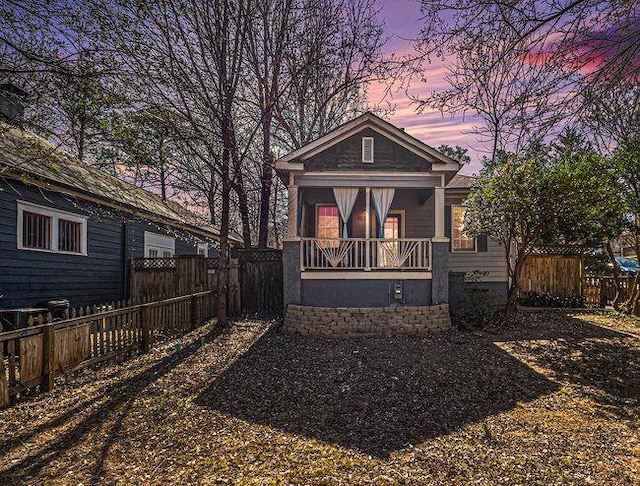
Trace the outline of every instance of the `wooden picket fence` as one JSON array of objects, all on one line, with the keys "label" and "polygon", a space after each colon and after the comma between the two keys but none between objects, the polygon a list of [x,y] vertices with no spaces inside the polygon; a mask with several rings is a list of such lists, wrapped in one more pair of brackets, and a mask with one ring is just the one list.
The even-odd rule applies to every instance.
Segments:
[{"label": "wooden picket fence", "polygon": [[30,318],[30,327],[0,334],[0,348],[2,355],[0,362],[0,408],[8,406],[13,398],[28,391],[49,391],[53,388],[55,377],[66,372],[107,360],[125,356],[133,351],[147,352],[155,342],[176,338],[193,330],[205,320],[214,316],[216,311],[216,296],[214,291],[206,291],[147,303],[134,304],[122,302],[71,311],[72,317],[67,320],[54,322],[50,314]]},{"label": "wooden picket fence", "polygon": [[[587,305],[602,307],[603,308],[613,304],[617,291],[614,278],[611,276],[588,276],[584,278],[583,289],[583,295],[585,296]],[[635,277],[629,276],[621,276],[619,279],[621,283],[623,294],[622,298],[625,299],[629,292],[635,280]],[[634,314],[640,316],[640,305],[635,305]]]}]

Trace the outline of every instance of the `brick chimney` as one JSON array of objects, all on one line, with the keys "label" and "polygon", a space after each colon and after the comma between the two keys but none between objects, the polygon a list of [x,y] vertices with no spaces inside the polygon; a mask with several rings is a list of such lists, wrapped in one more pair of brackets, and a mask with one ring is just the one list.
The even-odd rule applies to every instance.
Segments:
[{"label": "brick chimney", "polygon": [[24,110],[28,96],[28,93],[15,85],[10,83],[0,84],[0,119],[15,125],[19,125],[22,123],[23,119]]}]

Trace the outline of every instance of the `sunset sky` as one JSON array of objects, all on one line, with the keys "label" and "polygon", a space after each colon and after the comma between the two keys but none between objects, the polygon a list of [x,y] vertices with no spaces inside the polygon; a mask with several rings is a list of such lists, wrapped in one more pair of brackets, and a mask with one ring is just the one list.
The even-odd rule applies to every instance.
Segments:
[{"label": "sunset sky", "polygon": [[[383,101],[390,101],[395,107],[395,113],[388,120],[424,142],[434,147],[444,143],[454,146],[459,145],[469,150],[472,162],[461,171],[469,175],[480,170],[480,160],[488,151],[486,144],[477,140],[477,135],[470,133],[474,124],[473,118],[469,116],[464,118],[460,116],[452,118],[437,111],[429,110],[418,113],[404,89],[394,92],[391,99],[387,98]],[[419,0],[379,0],[381,15],[385,22],[385,32],[391,38],[384,49],[389,53],[401,54],[413,51],[410,40],[404,40],[418,36],[422,23]],[[426,71],[427,83],[412,81],[408,91],[412,95],[420,95],[445,86],[444,75],[446,68],[446,62],[433,62]],[[370,88],[369,99],[372,104],[378,103],[383,99],[384,85],[375,85]]]}]

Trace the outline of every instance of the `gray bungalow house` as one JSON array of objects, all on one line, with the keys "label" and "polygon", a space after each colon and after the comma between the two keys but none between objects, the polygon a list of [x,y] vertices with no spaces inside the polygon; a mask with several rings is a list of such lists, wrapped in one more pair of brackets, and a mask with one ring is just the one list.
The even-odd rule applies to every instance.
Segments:
[{"label": "gray bungalow house", "polygon": [[464,200],[470,189],[473,177],[458,175],[460,164],[370,112],[365,114],[278,160],[275,165],[281,178],[288,185],[289,201],[288,235],[284,243],[284,297],[286,309],[285,330],[313,335],[345,336],[394,333],[417,334],[450,326],[449,303],[459,303],[468,291],[486,291],[498,302],[505,298],[508,286],[507,270],[502,246],[484,237],[472,238],[464,233]]},{"label": "gray bungalow house", "polygon": [[127,298],[129,265],[132,258],[158,258],[197,254],[214,256],[219,235],[218,229],[202,217],[171,201],[164,201],[160,196],[134,186],[82,162],[33,134],[0,121],[0,313],[8,309],[29,308],[40,302],[55,299],[67,299],[72,306],[89,305]]}]

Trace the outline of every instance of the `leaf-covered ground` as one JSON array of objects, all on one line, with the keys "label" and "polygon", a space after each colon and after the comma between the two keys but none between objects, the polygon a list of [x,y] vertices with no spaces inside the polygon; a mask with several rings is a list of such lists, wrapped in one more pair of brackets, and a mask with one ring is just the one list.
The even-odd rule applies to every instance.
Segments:
[{"label": "leaf-covered ground", "polygon": [[210,325],[180,340],[118,365],[81,372],[59,384],[52,393],[28,398],[0,414],[0,484],[459,484],[506,484],[510,485],[593,484],[611,485],[640,484],[640,339],[636,321],[603,314],[548,312],[524,315],[507,328],[490,332],[463,333],[454,331],[426,338],[384,338],[349,340],[318,340],[282,335],[274,322],[242,321],[223,331]]}]

